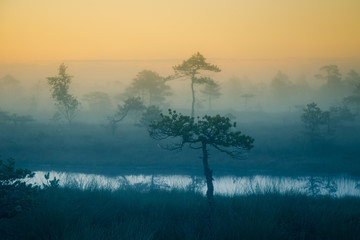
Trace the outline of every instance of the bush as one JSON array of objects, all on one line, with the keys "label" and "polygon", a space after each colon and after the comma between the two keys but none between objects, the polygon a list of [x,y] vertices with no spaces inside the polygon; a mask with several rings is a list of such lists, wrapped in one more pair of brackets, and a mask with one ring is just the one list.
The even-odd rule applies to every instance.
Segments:
[{"label": "bush", "polygon": [[0,160],[0,218],[9,218],[13,217],[18,213],[30,207],[32,203],[32,198],[37,189],[37,187],[30,184],[26,184],[23,180],[26,178],[30,178],[34,176],[34,173],[26,169],[15,169],[15,163],[14,159],[8,159],[5,161]]}]

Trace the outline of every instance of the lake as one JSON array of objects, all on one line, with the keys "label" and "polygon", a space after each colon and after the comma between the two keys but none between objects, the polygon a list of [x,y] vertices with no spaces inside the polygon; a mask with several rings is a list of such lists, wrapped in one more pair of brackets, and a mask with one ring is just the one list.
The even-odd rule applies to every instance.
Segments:
[{"label": "lake", "polygon": [[[344,175],[327,177],[321,176],[312,176],[290,177],[264,175],[242,176],[230,176],[224,176],[214,177],[214,194],[217,195],[231,196],[258,193],[274,192],[285,193],[289,192],[300,193],[310,195],[330,195],[336,197],[355,196],[360,198],[360,178],[347,176]],[[200,176],[180,175],[125,175],[108,177],[104,175],[77,173],[60,172],[50,171],[49,181],[56,177],[59,181],[59,186],[68,186],[83,189],[103,189],[116,190],[125,187],[131,187],[140,191],[145,191],[154,188],[168,190],[176,189],[181,190],[193,190],[205,194],[206,188],[205,177]],[[35,177],[26,181],[29,183],[36,184],[41,186],[49,183],[44,176],[47,172],[39,171],[35,171]]]}]

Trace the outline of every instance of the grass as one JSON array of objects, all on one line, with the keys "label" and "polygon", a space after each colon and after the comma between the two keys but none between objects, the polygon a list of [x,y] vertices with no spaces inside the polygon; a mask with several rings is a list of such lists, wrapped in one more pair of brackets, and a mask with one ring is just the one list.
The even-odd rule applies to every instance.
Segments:
[{"label": "grass", "polygon": [[[201,195],[190,191],[168,191],[153,190],[140,192],[130,188],[122,189],[117,191],[99,190],[81,190],[74,188],[68,187],[47,190],[39,193],[35,200],[36,204],[31,210],[23,212],[11,219],[0,219],[0,238],[5,240],[28,239],[177,239],[207,239],[206,217],[208,212],[207,200]],[[234,197],[226,197],[216,196],[213,228],[216,239],[356,239],[360,234],[360,199],[354,198],[309,197],[302,195],[290,193],[283,195],[273,192],[269,192],[265,194],[252,194]]]}]

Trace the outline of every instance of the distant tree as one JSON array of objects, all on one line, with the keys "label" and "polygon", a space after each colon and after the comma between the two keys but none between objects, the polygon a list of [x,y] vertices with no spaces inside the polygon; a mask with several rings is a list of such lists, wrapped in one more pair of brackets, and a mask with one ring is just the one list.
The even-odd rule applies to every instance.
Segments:
[{"label": "distant tree", "polygon": [[30,115],[24,115],[12,114],[10,117],[10,121],[15,125],[23,125],[34,121],[33,117]]},{"label": "distant tree", "polygon": [[220,84],[215,81],[211,79],[209,79],[209,81],[204,84],[204,87],[201,92],[207,96],[208,100],[208,105],[210,112],[212,109],[212,100],[215,99],[219,98],[221,95],[220,88],[221,90]]},{"label": "distant tree", "polygon": [[156,104],[161,104],[165,101],[165,97],[171,95],[170,87],[166,85],[165,78],[161,76],[157,73],[149,70],[143,70],[137,74],[136,78],[134,78],[132,82],[130,87],[126,91],[127,95],[132,96],[140,97],[143,103],[145,103],[149,106]]},{"label": "distant tree", "polygon": [[111,101],[109,96],[107,93],[98,91],[94,91],[84,95],[84,100],[87,101],[89,106],[90,110],[100,112],[108,111],[110,109],[111,105]]},{"label": "distant tree", "polygon": [[20,81],[14,78],[13,76],[9,75],[5,75],[4,77],[0,78],[0,107],[2,107],[7,108],[16,106],[19,104],[19,100],[21,99],[23,95],[23,89],[20,84]]},{"label": "distant tree", "polygon": [[38,187],[36,187],[23,181],[26,178],[32,178],[35,174],[26,169],[15,169],[15,162],[13,159],[9,159],[6,161],[0,160],[0,219],[5,218],[9,218],[13,217],[24,210],[29,209],[32,204],[32,198]]},{"label": "distant tree", "polygon": [[356,113],[359,113],[360,111],[360,83],[356,85],[354,91],[353,89],[353,94],[349,96],[344,98],[343,101],[346,106],[349,106],[355,108]]},{"label": "distant tree", "polygon": [[340,124],[343,122],[350,122],[355,120],[356,114],[352,113],[349,108],[345,105],[341,106],[331,106],[329,109],[329,126],[328,130],[330,130],[335,131],[339,124]]},{"label": "distant tree", "polygon": [[322,88],[325,99],[326,98],[328,98],[328,100],[333,100],[334,98],[342,96],[347,93],[347,89],[343,81],[342,80],[342,76],[337,65],[328,65],[320,68],[320,74],[314,76],[318,78],[326,81]]},{"label": "distant tree", "polygon": [[320,68],[321,73],[322,72],[326,74],[325,75],[321,74],[314,75],[317,77],[326,80],[328,85],[331,86],[336,86],[340,84],[342,78],[339,70],[337,65],[327,65]]},{"label": "distant tree", "polygon": [[13,93],[19,91],[21,87],[20,86],[20,81],[14,78],[14,77],[10,75],[6,75],[0,79],[0,92],[6,92]]},{"label": "distant tree", "polygon": [[146,108],[140,98],[132,97],[130,97],[125,100],[123,105],[119,105],[117,106],[117,110],[114,115],[108,117],[108,124],[110,128],[113,135],[115,135],[116,130],[119,123],[126,117],[130,114],[133,113],[137,114],[138,113],[142,113],[145,109]]},{"label": "distant tree", "polygon": [[360,74],[354,70],[352,68],[347,74],[345,77],[345,82],[349,84],[351,86],[356,86],[360,84]]},{"label": "distant tree", "polygon": [[80,103],[74,96],[69,93],[69,89],[72,77],[66,73],[67,67],[63,62],[59,67],[59,71],[57,76],[47,78],[49,84],[51,88],[52,97],[55,101],[55,105],[62,116],[67,120],[69,125],[71,125],[72,121],[76,116],[79,111],[79,107]]},{"label": "distant tree", "polygon": [[10,121],[11,121],[11,116],[8,112],[4,111],[1,111],[0,109],[0,123],[6,123]]},{"label": "distant tree", "polygon": [[34,121],[33,117],[30,115],[20,115],[15,113],[11,114],[8,112],[4,111],[0,111],[0,123],[11,123],[15,125],[23,125],[30,122]]},{"label": "distant tree", "polygon": [[289,79],[288,75],[285,74],[280,71],[279,71],[272,80],[271,79],[270,85],[274,92],[276,96],[281,97],[287,97],[291,95],[291,91],[293,87],[293,84]]},{"label": "distant tree", "polygon": [[208,63],[204,57],[198,51],[197,53],[193,55],[187,60],[183,61],[183,63],[175,66],[173,68],[177,77],[183,77],[190,78],[191,83],[192,103],[191,116],[194,117],[195,97],[195,84],[204,84],[209,82],[212,80],[208,77],[205,77],[201,75],[202,71],[221,72],[220,68],[215,65]]},{"label": "distant tree", "polygon": [[249,99],[253,98],[254,97],[256,96],[254,94],[246,93],[247,94],[243,94],[240,96],[244,99],[243,101],[244,105],[244,109],[245,111],[248,110],[248,103]]},{"label": "distant tree", "polygon": [[162,140],[170,138],[179,139],[180,141],[167,146],[166,148],[172,150],[181,149],[186,145],[194,149],[201,149],[204,170],[204,174],[206,178],[207,190],[206,194],[210,209],[209,218],[209,224],[211,227],[211,222],[213,207],[213,191],[214,191],[212,170],[210,169],[208,161],[208,148],[210,146],[235,158],[244,158],[244,151],[249,150],[253,147],[254,139],[241,133],[240,131],[232,131],[236,127],[236,123],[231,123],[230,119],[219,115],[213,116],[205,116],[196,120],[189,116],[185,116],[169,109],[169,115],[162,115],[160,120],[149,125],[149,133],[151,137],[157,140]]},{"label": "distant tree", "polygon": [[323,111],[318,107],[316,103],[311,103],[306,105],[301,116],[301,119],[305,127],[312,137],[314,137],[317,133],[321,125],[327,125],[329,121],[329,112],[325,111]]}]

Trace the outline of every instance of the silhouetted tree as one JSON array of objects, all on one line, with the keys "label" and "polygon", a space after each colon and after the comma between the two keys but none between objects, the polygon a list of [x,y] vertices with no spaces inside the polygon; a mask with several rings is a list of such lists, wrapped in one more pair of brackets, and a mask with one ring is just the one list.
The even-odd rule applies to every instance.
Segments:
[{"label": "silhouetted tree", "polygon": [[26,178],[32,178],[35,174],[26,169],[15,169],[15,163],[14,159],[9,159],[6,161],[0,160],[0,218],[9,218],[13,217],[20,212],[29,208],[32,204],[32,198],[37,189],[38,188],[23,181]]},{"label": "silhouetted tree", "polygon": [[180,141],[169,145],[165,148],[172,150],[181,149],[186,145],[194,149],[201,149],[204,170],[204,174],[206,178],[207,190],[206,194],[210,209],[209,218],[209,228],[211,233],[211,222],[213,207],[213,191],[214,191],[212,170],[210,169],[208,161],[208,147],[210,146],[235,158],[244,158],[244,151],[249,150],[253,147],[254,139],[241,133],[240,131],[232,131],[236,127],[236,123],[231,123],[230,119],[219,115],[213,116],[205,116],[196,120],[189,116],[185,116],[169,109],[169,115],[162,115],[160,120],[149,125],[149,133],[151,137],[157,140],[162,140],[170,138],[180,139]]},{"label": "silhouetted tree", "polygon": [[80,103],[74,96],[69,93],[69,89],[72,77],[66,73],[67,67],[63,62],[59,68],[58,76],[52,77],[47,78],[49,84],[51,88],[52,97],[55,101],[55,105],[62,116],[68,121],[70,126],[72,122],[76,115],[79,111],[79,107]]},{"label": "silhouetted tree", "polygon": [[125,100],[123,105],[119,105],[118,104],[116,113],[113,115],[108,117],[109,126],[113,135],[115,135],[118,123],[120,122],[131,113],[141,113],[144,109],[145,111],[145,107],[143,103],[140,98],[132,97],[130,97]]},{"label": "silhouetted tree", "polygon": [[164,101],[166,96],[170,96],[171,94],[170,87],[166,85],[165,79],[157,73],[149,70],[143,70],[137,74],[136,78],[134,78],[132,82],[130,87],[126,91],[126,95],[140,97],[143,103],[147,103],[148,107],[154,104],[162,104]]},{"label": "silhouetted tree", "polygon": [[212,80],[210,80],[204,84],[204,87],[201,92],[207,96],[208,100],[208,105],[210,112],[212,109],[212,100],[215,99],[219,98],[221,95],[220,88],[221,90],[220,84],[215,81],[211,79]]},{"label": "silhouetted tree", "polygon": [[195,97],[195,92],[194,85],[197,84],[204,84],[209,82],[212,80],[208,77],[206,77],[202,76],[201,72],[204,71],[221,72],[220,68],[215,65],[208,63],[204,57],[198,51],[197,53],[193,55],[187,60],[183,61],[183,63],[175,66],[173,68],[175,72],[177,77],[185,77],[190,78],[191,84],[192,101],[192,105],[191,116],[194,117]]}]

